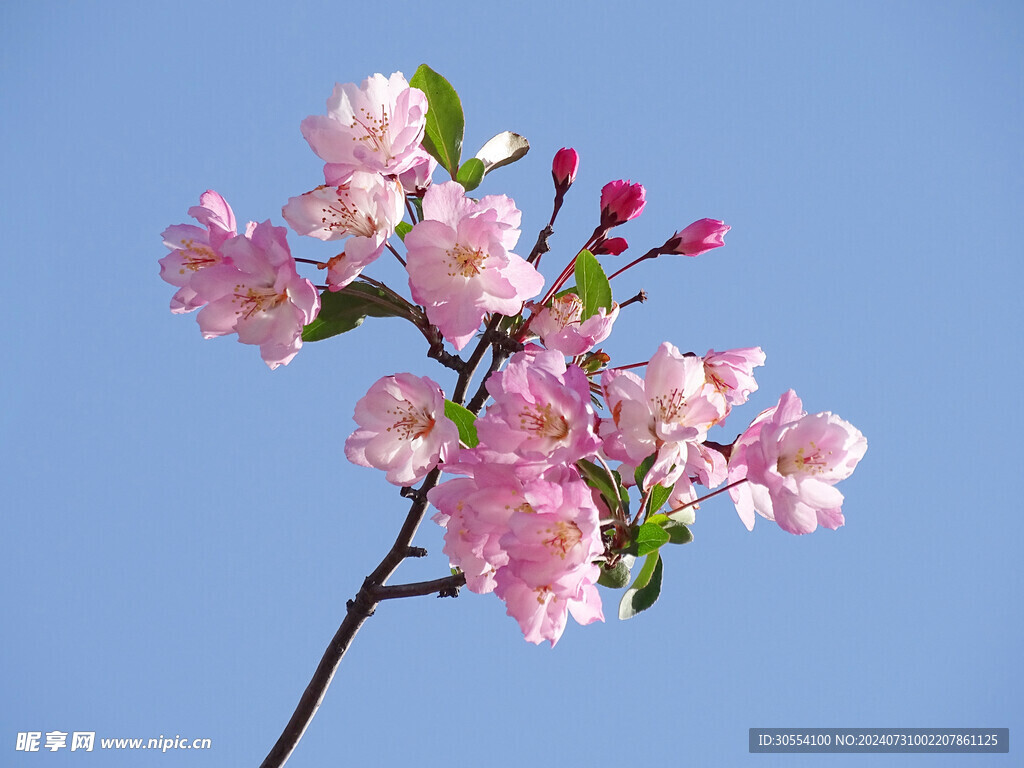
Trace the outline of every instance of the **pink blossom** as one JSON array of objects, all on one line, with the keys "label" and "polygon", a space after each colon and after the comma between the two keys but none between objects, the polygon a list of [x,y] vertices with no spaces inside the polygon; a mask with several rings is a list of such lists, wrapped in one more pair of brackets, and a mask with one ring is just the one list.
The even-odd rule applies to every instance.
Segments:
[{"label": "pink blossom", "polygon": [[423,198],[423,219],[405,236],[410,287],[414,300],[425,306],[428,318],[457,350],[461,350],[476,333],[485,315],[491,311],[513,316],[521,310],[523,302],[539,293],[545,281],[535,268],[510,250],[518,242],[521,214],[511,199],[504,196],[485,196],[477,202],[465,197],[463,187],[455,181],[429,187]]},{"label": "pink blossom", "polygon": [[768,519],[774,520],[786,531],[796,534],[813,532],[819,524],[834,530],[845,523],[841,510],[843,495],[833,486],[851,474],[868,448],[863,434],[849,423],[829,412],[809,415],[802,410],[802,403],[794,391],[789,389],[780,399],[778,405],[761,413],[734,444],[729,464],[728,479],[732,483],[745,478],[746,482],[729,490],[741,519],[749,530],[753,529],[755,512]]},{"label": "pink blossom", "polygon": [[589,381],[583,371],[575,365],[566,367],[562,354],[555,351],[523,351],[514,355],[505,370],[492,374],[487,380],[487,388],[494,400],[483,418],[476,423],[482,445],[497,453],[513,454],[520,460],[550,464],[571,463],[596,453],[601,443],[594,430],[596,415],[590,403]]},{"label": "pink blossom", "polygon": [[355,464],[385,470],[387,481],[397,486],[410,486],[420,481],[437,465],[458,454],[459,438],[457,426],[444,416],[444,398],[441,388],[431,379],[406,373],[399,373],[379,379],[356,405],[354,418],[360,428],[353,432],[345,442],[345,455]]},{"label": "pink blossom", "polygon": [[573,148],[562,148],[555,154],[552,165],[552,175],[556,190],[564,194],[575,180],[579,166],[579,156]]},{"label": "pink blossom", "polygon": [[567,293],[553,298],[549,306],[537,308],[533,305],[535,313],[530,322],[530,329],[537,334],[548,349],[556,350],[569,357],[583,354],[608,337],[619,312],[619,305],[614,302],[610,312],[603,307],[598,308],[598,313],[581,322],[583,306],[581,301],[575,293]]},{"label": "pink blossom", "polygon": [[606,402],[612,418],[601,422],[601,434],[606,454],[611,458],[637,466],[648,456],[657,453],[655,463],[645,479],[645,490],[655,483],[670,487],[686,472],[690,443],[702,443],[710,427],[724,416],[725,399],[706,383],[702,360],[692,355],[682,355],[676,347],[665,341],[647,365],[646,378],[642,380],[630,371],[607,370],[601,378]]},{"label": "pink blossom", "polygon": [[321,186],[298,197],[291,198],[281,211],[292,229],[301,235],[308,235],[326,241],[346,239],[344,252],[329,261],[328,282],[332,290],[338,290],[356,278],[363,268],[378,258],[391,234],[404,215],[404,192],[397,180],[384,178],[380,174],[356,171],[343,183],[336,186]]},{"label": "pink blossom", "polygon": [[300,129],[313,151],[327,163],[324,170],[327,184],[341,183],[352,173],[359,170],[375,172],[385,175],[398,175],[408,170],[422,159],[420,146],[424,133],[428,105],[424,92],[409,86],[402,73],[397,72],[386,78],[378,73],[366,79],[360,88],[353,83],[337,84],[327,103],[327,114],[306,117]]},{"label": "pink blossom", "polygon": [[717,353],[711,348],[703,358],[704,369],[707,383],[714,387],[725,399],[729,407],[747,402],[749,395],[758,389],[753,373],[753,368],[764,365],[765,355],[761,347],[735,349]]},{"label": "pink blossom", "polygon": [[407,194],[421,197],[432,182],[432,176],[438,165],[437,161],[426,151],[420,150],[420,158],[410,168],[399,175],[399,181]]},{"label": "pink blossom", "polygon": [[193,275],[201,269],[224,263],[225,259],[221,249],[225,241],[236,234],[236,222],[232,209],[220,194],[212,190],[208,190],[201,195],[199,205],[189,208],[188,213],[202,224],[202,228],[187,224],[174,225],[166,229],[162,235],[165,244],[171,251],[168,255],[159,260],[162,280],[180,288],[171,300],[171,311],[175,313],[190,312],[205,304],[207,300],[198,296],[191,285]]},{"label": "pink blossom", "polygon": [[627,180],[611,181],[603,187],[601,195],[601,222],[604,227],[609,228],[623,223],[639,216],[645,207],[645,189],[640,183],[634,184]]},{"label": "pink blossom", "polygon": [[248,236],[236,236],[224,242],[222,249],[225,259],[224,263],[202,269],[192,278],[192,286],[200,296],[208,297],[209,302],[196,318],[205,339],[237,332],[240,343],[259,345],[263,359],[271,369],[291,361],[302,344],[301,330],[316,317],[320,307],[319,295],[311,282],[298,276],[286,239],[286,229],[274,226],[267,221],[252,227]]},{"label": "pink blossom", "polygon": [[669,239],[661,249],[661,253],[674,253],[694,257],[713,249],[724,245],[724,236],[732,228],[718,220],[706,218],[692,223]]}]

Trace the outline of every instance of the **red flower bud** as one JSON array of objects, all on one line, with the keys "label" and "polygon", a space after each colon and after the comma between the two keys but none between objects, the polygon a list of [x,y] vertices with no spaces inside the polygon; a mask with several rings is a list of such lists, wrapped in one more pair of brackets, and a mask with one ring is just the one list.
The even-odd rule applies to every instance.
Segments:
[{"label": "red flower bud", "polygon": [[571,148],[562,148],[555,154],[552,165],[552,176],[557,190],[563,193],[571,186],[575,179],[579,166],[579,158],[577,152]]},{"label": "red flower bud", "polygon": [[661,253],[675,253],[690,256],[696,256],[717,247],[724,246],[724,236],[732,228],[719,220],[705,218],[692,223],[669,239],[661,249]]},{"label": "red flower bud", "polygon": [[645,189],[640,183],[633,184],[629,181],[620,180],[608,183],[603,187],[601,195],[601,222],[604,227],[613,227],[639,216],[645,206]]}]

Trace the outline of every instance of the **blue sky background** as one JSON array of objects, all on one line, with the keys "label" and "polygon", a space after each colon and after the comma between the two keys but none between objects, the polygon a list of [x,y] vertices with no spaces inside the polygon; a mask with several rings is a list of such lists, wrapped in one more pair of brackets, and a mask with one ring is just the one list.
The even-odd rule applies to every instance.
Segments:
[{"label": "blue sky background", "polygon": [[[607,624],[569,627],[556,649],[528,645],[493,595],[386,603],[364,627],[290,765],[538,766],[637,763],[667,765],[1014,765],[1024,731],[1020,473],[1022,225],[1024,221],[1022,9],[1018,2],[389,4],[253,3],[5,3],[0,11],[0,130],[7,359],[0,380],[1,573],[0,763],[4,765],[257,766],[278,736],[359,584],[389,546],[408,508],[378,472],[349,465],[341,452],[355,402],[378,377],[404,369],[452,384],[399,320],[369,321],[354,334],[304,348],[290,366],[269,372],[253,346],[201,338],[193,318],[168,313],[172,288],[159,279],[160,233],[211,187],[226,196],[239,218],[282,223],[281,204],[320,183],[320,163],[298,133],[301,119],[321,112],[334,84],[429,64],[455,84],[466,106],[468,152],[506,128],[532,141],[528,158],[487,178],[480,192],[511,194],[523,211],[523,254],[550,213],[549,159],[560,146],[575,146],[583,161],[545,262],[550,277],[594,228],[600,186],[619,177],[644,183],[650,200],[642,217],[621,229],[637,254],[699,217],[731,223],[727,246],[697,259],[661,258],[615,280],[620,299],[646,288],[651,301],[625,311],[607,348],[621,364],[648,359],[664,339],[695,352],[760,344],[768,355],[753,402],[733,415],[727,439],[792,386],[810,411],[833,410],[862,429],[871,447],[854,476],[843,484],[847,527],[794,538],[762,519],[748,534],[728,500],[715,499],[699,511],[693,544],[667,552],[664,593],[656,608],[627,623],[613,619],[618,595],[606,593]],[[747,729],[756,726],[1009,726],[1010,756],[748,756]],[[98,737],[210,737],[212,752],[14,752],[17,731],[94,730]],[[444,575],[441,530],[428,521],[418,540],[432,555],[399,570],[398,582]],[[334,252],[314,240],[290,237],[294,254],[319,259]],[[401,286],[398,272],[383,260],[375,275]]]}]

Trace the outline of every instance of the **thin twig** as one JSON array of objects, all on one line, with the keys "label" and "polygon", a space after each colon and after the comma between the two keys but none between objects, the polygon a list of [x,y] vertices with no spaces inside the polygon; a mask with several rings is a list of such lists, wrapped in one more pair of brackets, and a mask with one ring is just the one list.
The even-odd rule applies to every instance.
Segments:
[{"label": "thin twig", "polygon": [[[341,661],[364,622],[373,614],[378,602],[382,599],[380,592],[386,581],[408,555],[411,542],[424,516],[427,506],[426,493],[436,485],[441,474],[440,468],[435,468],[426,477],[414,497],[409,513],[392,547],[371,575],[365,579],[355,598],[347,603],[347,614],[331,641],[283,732],[263,762],[260,768],[281,768],[288,760],[318,709]],[[411,585],[398,585],[405,588]]]}]

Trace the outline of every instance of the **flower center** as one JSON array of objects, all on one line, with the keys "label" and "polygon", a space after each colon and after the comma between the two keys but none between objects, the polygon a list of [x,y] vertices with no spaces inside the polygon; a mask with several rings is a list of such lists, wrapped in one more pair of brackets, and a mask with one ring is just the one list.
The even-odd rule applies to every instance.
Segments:
[{"label": "flower center", "polygon": [[534,405],[525,407],[520,413],[520,429],[534,434],[539,437],[549,438],[557,441],[565,439],[570,431],[568,422],[563,415],[554,413],[551,403]]},{"label": "flower center", "polygon": [[829,468],[829,456],[833,453],[830,451],[824,452],[820,450],[814,441],[810,441],[806,446],[802,446],[793,454],[779,456],[777,464],[777,469],[779,473],[787,476],[799,473],[803,474],[816,475],[823,473]]},{"label": "flower center", "polygon": [[467,278],[475,277],[483,271],[484,263],[489,255],[478,249],[471,249],[461,244],[457,244],[452,248],[446,251],[448,272],[449,277],[459,276]]},{"label": "flower center", "polygon": [[363,107],[359,108],[360,115],[354,118],[349,128],[361,127],[365,136],[353,136],[353,140],[365,142],[372,151],[383,154],[386,163],[393,159],[390,137],[390,118],[382,104],[380,117],[371,114]]},{"label": "flower center", "polygon": [[376,234],[378,227],[376,221],[366,212],[351,204],[349,188],[346,184],[337,188],[338,199],[321,209],[322,215],[322,225],[331,232],[337,230],[360,237],[371,237]]},{"label": "flower center", "polygon": [[287,300],[287,292],[276,293],[272,288],[260,288],[239,284],[234,287],[236,288],[231,303],[240,305],[235,310],[242,320],[249,319],[259,312],[269,311]]},{"label": "flower center", "polygon": [[552,527],[545,530],[551,537],[544,539],[542,543],[553,550],[563,561],[567,553],[580,543],[582,537],[582,533],[576,524],[570,521],[560,521]]},{"label": "flower center", "polygon": [[387,433],[394,432],[398,439],[407,440],[423,438],[429,435],[435,424],[435,420],[429,411],[423,408],[417,408],[408,403],[401,403],[385,411],[396,418],[392,426],[386,428]]},{"label": "flower center", "polygon": [[184,274],[186,270],[194,272],[206,267],[219,263],[220,259],[217,255],[209,246],[197,243],[191,238],[180,240],[183,252],[182,257],[183,263],[179,273]]},{"label": "flower center", "polygon": [[650,400],[661,423],[682,423],[686,417],[687,403],[684,395],[681,390],[674,388],[667,393],[658,395]]}]

